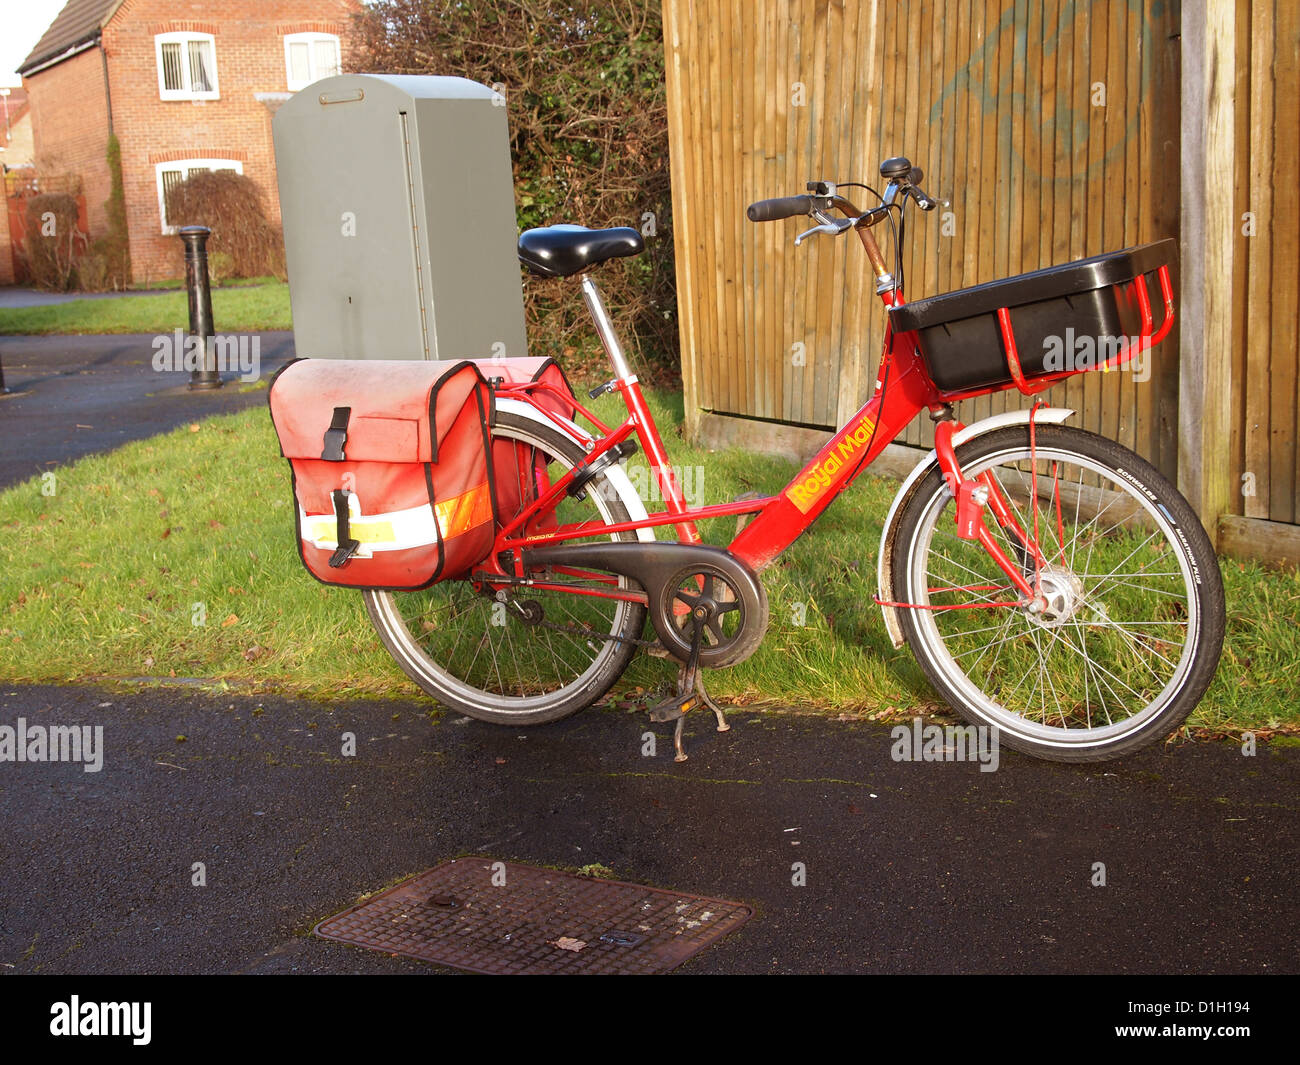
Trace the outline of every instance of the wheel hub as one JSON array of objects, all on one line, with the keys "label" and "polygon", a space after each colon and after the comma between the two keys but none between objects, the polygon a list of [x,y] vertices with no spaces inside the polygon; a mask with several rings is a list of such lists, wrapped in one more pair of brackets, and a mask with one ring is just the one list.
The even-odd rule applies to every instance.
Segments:
[{"label": "wheel hub", "polygon": [[1083,602],[1084,592],[1082,581],[1068,567],[1048,566],[1042,570],[1039,576],[1040,595],[1029,608],[1029,616],[1039,625],[1046,628],[1056,628],[1068,623]]}]

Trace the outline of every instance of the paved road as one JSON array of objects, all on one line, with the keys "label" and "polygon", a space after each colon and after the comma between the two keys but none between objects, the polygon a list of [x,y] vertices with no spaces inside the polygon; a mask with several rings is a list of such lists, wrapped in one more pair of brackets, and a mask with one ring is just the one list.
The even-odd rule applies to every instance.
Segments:
[{"label": "paved road", "polygon": [[[697,973],[896,972],[1295,973],[1300,967],[1295,879],[1300,751],[1264,748],[1251,760],[1227,743],[1156,749],[1108,767],[1062,767],[1004,752],[998,771],[982,774],[974,764],[892,762],[886,726],[737,711],[728,735],[697,728],[686,764],[641,756],[642,716],[594,709],[553,726],[525,731],[428,716],[426,702],[315,704],[276,698],[262,700],[148,688],[117,695],[84,688],[10,687],[0,690],[0,723],[103,724],[106,762],[97,774],[72,764],[0,763],[0,886],[0,963],[16,972],[428,972],[430,966],[314,939],[309,929],[368,893],[462,853],[568,867],[600,862],[628,880],[751,902],[758,913],[742,930],[684,966]],[[340,735],[356,732],[357,757],[340,757]],[[195,861],[206,862],[208,886],[190,886]],[[790,884],[795,861],[807,864],[807,887]],[[1105,862],[1107,887],[1091,887],[1095,862]]]},{"label": "paved road", "polygon": [[[12,485],[52,467],[160,433],[205,416],[266,404],[266,390],[240,391],[244,386],[233,373],[225,375],[228,385],[212,392],[188,392],[188,372],[156,372],[152,365],[154,335],[0,337],[0,360],[10,395],[0,396],[0,488]],[[262,376],[267,378],[294,355],[292,332],[267,332],[259,335]]]}]

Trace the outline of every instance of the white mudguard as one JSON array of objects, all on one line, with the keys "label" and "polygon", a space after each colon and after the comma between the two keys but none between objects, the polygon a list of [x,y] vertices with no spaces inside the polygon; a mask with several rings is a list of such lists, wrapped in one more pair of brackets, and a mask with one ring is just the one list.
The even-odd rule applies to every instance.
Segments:
[{"label": "white mudguard", "polygon": [[[592,435],[575,423],[558,416],[554,420],[525,401],[501,398],[496,401],[497,409],[521,416],[551,429],[566,432],[573,440],[589,449],[593,441]],[[633,521],[645,520],[648,515],[643,502],[622,466],[618,464],[611,464],[604,472],[610,485],[624,506]],[[636,530],[637,538],[642,541],[655,541],[654,530],[649,527]]]},{"label": "white mudguard", "polygon": [[[893,501],[884,526],[880,543],[877,579],[877,593],[880,599],[890,601],[894,599],[891,574],[893,554],[900,516],[916,484],[937,465],[936,452],[932,449],[917,465],[903,483]],[[1029,423],[1031,411],[1018,410],[986,418],[964,428],[953,435],[953,445],[956,447],[974,438],[1008,426]],[[895,648],[901,648],[905,642],[895,607],[881,606],[889,637]],[[1061,424],[1076,413],[1071,408],[1039,408],[1034,417],[1035,424]]]}]

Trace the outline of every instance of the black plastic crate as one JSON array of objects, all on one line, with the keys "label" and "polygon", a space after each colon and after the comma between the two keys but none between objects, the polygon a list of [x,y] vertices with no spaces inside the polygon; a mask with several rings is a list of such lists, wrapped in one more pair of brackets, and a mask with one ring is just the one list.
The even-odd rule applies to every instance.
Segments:
[{"label": "black plastic crate", "polygon": [[923,359],[937,387],[946,394],[1013,385],[997,315],[999,308],[1008,308],[1020,366],[1025,379],[1062,372],[1062,367],[1045,367],[1050,343],[1055,340],[1063,346],[1070,330],[1075,341],[1091,336],[1095,351],[1108,352],[1107,341],[1139,334],[1142,324],[1132,281],[1142,278],[1152,307],[1162,306],[1155,273],[1176,258],[1177,242],[1168,239],[1040,270],[908,303],[889,310],[894,331],[916,331]]}]

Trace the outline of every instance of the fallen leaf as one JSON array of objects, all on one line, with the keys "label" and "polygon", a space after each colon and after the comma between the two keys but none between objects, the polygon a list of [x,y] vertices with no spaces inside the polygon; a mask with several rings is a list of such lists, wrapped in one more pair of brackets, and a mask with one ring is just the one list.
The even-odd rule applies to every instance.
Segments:
[{"label": "fallen leaf", "polygon": [[221,628],[229,627],[238,623],[239,619],[237,615],[232,613],[225,618],[221,624]]},{"label": "fallen leaf", "polygon": [[191,423],[189,427],[189,432],[196,433],[200,431],[200,425],[197,423]]},{"label": "fallen leaf", "polygon": [[575,952],[581,951],[587,945],[586,942],[570,937],[562,937],[552,944],[560,949]]}]

